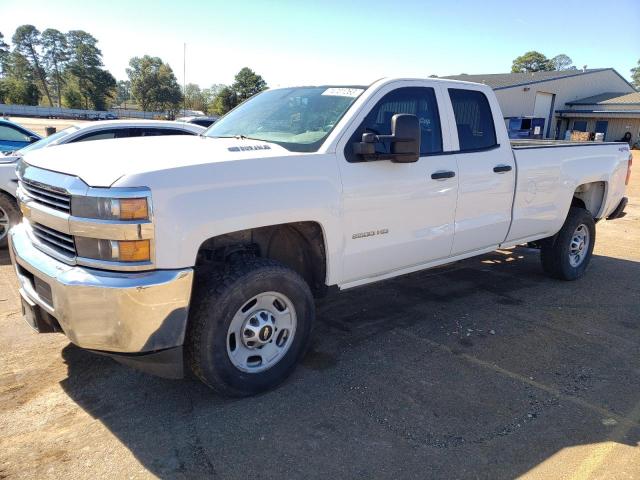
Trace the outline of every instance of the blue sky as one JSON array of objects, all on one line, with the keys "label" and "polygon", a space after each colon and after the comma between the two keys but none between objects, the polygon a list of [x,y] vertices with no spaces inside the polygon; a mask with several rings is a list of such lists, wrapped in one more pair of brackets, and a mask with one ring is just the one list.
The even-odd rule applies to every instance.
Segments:
[{"label": "blue sky", "polygon": [[97,37],[104,56],[105,66],[119,79],[126,78],[125,70],[130,57],[151,54],[169,62],[182,84],[183,42],[187,43],[186,81],[206,86],[216,83],[231,83],[236,72],[244,66],[249,66],[264,76],[270,86],[336,83],[367,84],[383,76],[425,76],[465,73],[497,73],[509,71],[513,58],[529,50],[538,50],[550,57],[560,53],[568,54],[578,67],[614,67],[626,78],[640,56],[640,0],[607,2],[586,0],[538,1],[383,1],[234,1],[158,0],[154,1],[0,0],[0,32],[9,38],[19,24],[31,23],[42,30],[50,26],[62,30],[83,29]]}]

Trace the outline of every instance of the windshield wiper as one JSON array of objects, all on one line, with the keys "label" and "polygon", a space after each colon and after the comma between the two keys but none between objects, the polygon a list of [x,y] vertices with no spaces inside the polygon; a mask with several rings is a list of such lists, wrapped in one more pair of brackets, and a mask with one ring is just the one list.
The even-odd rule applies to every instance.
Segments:
[{"label": "windshield wiper", "polygon": [[246,136],[242,134],[236,134],[238,135],[218,136],[206,136],[209,138],[232,138],[240,140],[247,140],[266,141],[264,140],[259,138],[251,137]]}]

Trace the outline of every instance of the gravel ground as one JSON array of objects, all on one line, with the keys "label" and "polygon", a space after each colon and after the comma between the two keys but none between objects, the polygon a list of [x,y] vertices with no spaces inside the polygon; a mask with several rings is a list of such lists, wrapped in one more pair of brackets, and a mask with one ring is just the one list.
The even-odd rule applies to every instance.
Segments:
[{"label": "gravel ground", "polygon": [[219,398],[194,380],[170,381],[148,376],[72,346],[63,335],[35,335],[21,319],[16,281],[6,251],[0,252],[0,479],[9,478],[346,478],[523,478],[612,479],[640,479],[640,168],[636,167],[627,216],[614,222],[600,222],[594,258],[585,277],[573,283],[550,280],[541,273],[537,251],[524,248],[504,250],[433,271],[428,271],[357,289],[321,301],[313,345],[302,366],[280,389],[257,397],[239,400]]}]

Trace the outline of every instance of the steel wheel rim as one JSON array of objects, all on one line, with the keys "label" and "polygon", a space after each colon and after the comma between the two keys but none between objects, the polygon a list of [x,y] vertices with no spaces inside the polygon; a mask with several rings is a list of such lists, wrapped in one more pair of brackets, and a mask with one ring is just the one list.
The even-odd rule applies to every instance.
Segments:
[{"label": "steel wheel rim", "polygon": [[572,267],[577,267],[582,264],[587,255],[589,249],[590,239],[590,235],[588,227],[584,224],[580,224],[573,233],[570,244],[569,255],[569,262]]},{"label": "steel wheel rim", "polygon": [[7,235],[9,230],[10,224],[10,220],[8,215],[6,211],[1,207],[0,208],[0,240],[3,240]]},{"label": "steel wheel rim", "polygon": [[263,292],[249,299],[235,314],[228,329],[226,340],[227,354],[232,364],[239,370],[250,373],[258,373],[273,367],[283,358],[289,349],[294,339],[297,322],[296,312],[292,302],[287,296],[277,292]]}]

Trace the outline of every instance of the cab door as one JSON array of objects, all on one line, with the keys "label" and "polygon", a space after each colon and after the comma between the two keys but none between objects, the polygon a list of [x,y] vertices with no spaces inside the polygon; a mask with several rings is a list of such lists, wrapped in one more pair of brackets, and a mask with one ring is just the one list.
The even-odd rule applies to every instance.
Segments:
[{"label": "cab door", "polygon": [[458,198],[455,217],[455,233],[451,255],[454,256],[491,247],[496,247],[505,240],[511,221],[513,198],[515,186],[515,162],[510,144],[507,138],[502,138],[502,146],[498,141],[495,125],[504,120],[493,112],[501,113],[496,100],[492,106],[487,96],[481,91],[473,87],[447,88],[455,125],[452,126],[452,135],[458,142],[458,151],[456,159],[459,170],[459,183]]},{"label": "cab door", "polygon": [[[343,283],[379,276],[447,257],[452,247],[458,181],[456,156],[443,153],[443,146],[449,143],[448,127],[442,128],[443,121],[438,108],[442,93],[439,89],[404,81],[401,88],[397,83],[381,88],[355,120],[353,130],[345,135],[346,141],[338,146],[338,160],[343,187],[343,221],[344,243]],[[408,113],[418,116],[421,128],[421,155],[416,163],[394,163],[388,160],[376,161],[364,161],[353,153],[353,143],[360,141],[364,132],[386,135],[391,133],[391,117],[397,113]],[[377,153],[389,153],[390,145],[376,144]]]}]

